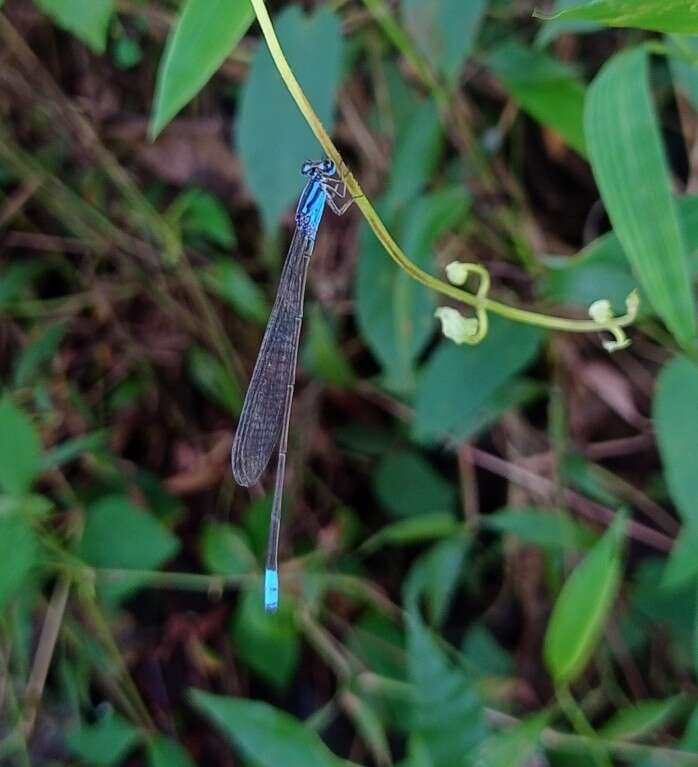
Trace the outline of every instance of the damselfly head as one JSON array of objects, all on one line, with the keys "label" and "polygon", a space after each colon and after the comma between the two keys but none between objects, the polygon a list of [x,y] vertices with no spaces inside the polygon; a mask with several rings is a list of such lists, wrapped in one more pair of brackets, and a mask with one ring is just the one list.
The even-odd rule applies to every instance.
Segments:
[{"label": "damselfly head", "polygon": [[326,158],[325,160],[317,162],[310,162],[308,161],[303,164],[301,170],[302,175],[307,176],[321,175],[322,176],[332,176],[335,172],[335,166],[334,162]]}]

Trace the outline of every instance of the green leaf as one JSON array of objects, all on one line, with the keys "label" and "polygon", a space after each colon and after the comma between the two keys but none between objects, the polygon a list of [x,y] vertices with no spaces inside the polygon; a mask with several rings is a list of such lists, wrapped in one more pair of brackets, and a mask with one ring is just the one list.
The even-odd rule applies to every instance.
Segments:
[{"label": "green leaf", "polygon": [[465,62],[471,53],[484,16],[487,0],[468,0],[467,4],[459,0],[433,0],[429,3],[422,0],[406,0],[401,4],[405,27],[414,39],[425,58],[450,81],[456,81]]},{"label": "green leaf", "polygon": [[663,700],[643,700],[636,705],[619,710],[599,731],[600,736],[608,740],[613,740],[633,738],[653,732],[663,726],[672,716],[676,712],[677,704],[682,700],[681,695]]},{"label": "green leaf", "polygon": [[37,6],[45,13],[59,26],[72,33],[84,42],[96,53],[103,53],[106,46],[107,32],[114,9],[114,0],[91,0],[87,4],[82,0],[34,0]]},{"label": "green leaf", "polygon": [[[148,512],[134,505],[128,497],[115,495],[101,498],[89,506],[83,535],[78,548],[78,554],[86,562],[96,568],[132,570],[155,570],[174,555],[179,547],[179,542],[173,534]],[[118,599],[137,587],[141,581],[135,573],[132,577],[106,583],[103,589],[104,598]]]},{"label": "green leaf", "polygon": [[242,575],[252,572],[256,569],[256,560],[248,545],[246,538],[242,530],[232,524],[209,523],[205,525],[201,536],[200,547],[202,561],[209,572],[217,574],[230,575]]},{"label": "green leaf", "polygon": [[83,761],[89,764],[107,767],[119,764],[135,746],[140,736],[135,726],[116,713],[111,713],[93,725],[82,725],[68,732],[66,738],[69,748]]},{"label": "green leaf", "polygon": [[698,431],[698,410],[696,406],[698,394],[698,365],[684,357],[677,357],[663,367],[658,377],[652,408],[659,450],[669,491],[683,519],[690,524],[698,524],[698,476],[695,465],[695,442]]},{"label": "green leaf", "polygon": [[[698,108],[698,70],[695,64],[695,60],[698,55],[698,39],[691,37],[669,36],[668,41],[671,45],[670,50],[669,63],[674,83],[680,88],[687,97],[694,110]],[[684,57],[683,52],[691,58]]]},{"label": "green leaf", "polygon": [[0,487],[9,494],[21,496],[29,490],[41,471],[41,445],[39,436],[28,417],[14,403],[7,395],[0,400]]},{"label": "green leaf", "polygon": [[[285,87],[265,45],[261,43],[253,57],[241,97],[236,136],[236,143],[243,165],[245,179],[261,209],[265,229],[273,230],[289,207],[298,197],[303,180],[300,171],[302,163],[309,159],[319,159],[321,149]],[[343,56],[343,40],[339,18],[326,6],[307,17],[299,6],[288,7],[275,21],[276,32],[293,71],[320,120],[328,131],[332,132],[335,98],[340,79]],[[281,129],[284,141],[279,140]]]},{"label": "green leaf", "polygon": [[475,673],[484,676],[496,676],[505,677],[514,674],[514,664],[512,659],[499,644],[487,628],[480,624],[475,624],[468,629],[462,643],[462,654],[471,664]]},{"label": "green leaf", "polygon": [[233,307],[243,319],[252,321],[262,326],[266,324],[270,311],[264,293],[239,264],[226,258],[222,258],[200,273],[205,285],[213,290]]},{"label": "green leaf", "polygon": [[199,92],[246,33],[254,18],[254,13],[248,0],[187,0],[170,35],[158,68],[154,109],[149,130],[150,136],[155,138],[185,104]]},{"label": "green leaf", "polygon": [[435,439],[439,440],[450,434],[460,438],[479,423],[483,407],[490,408],[499,390],[514,376],[530,364],[537,354],[543,335],[538,330],[525,325],[491,317],[489,334],[478,346],[465,348],[443,341],[429,359],[420,375],[415,401],[415,412],[413,424],[413,437],[419,441]]},{"label": "green leaf", "polygon": [[679,536],[674,543],[662,577],[662,586],[668,590],[675,590],[695,581],[698,574],[698,558],[695,553],[698,548],[698,525],[695,520],[691,520],[688,524],[684,525]]},{"label": "green leaf", "polygon": [[410,679],[416,692],[411,732],[422,737],[431,757],[432,767],[452,767],[481,742],[487,733],[483,710],[475,690],[474,680],[460,667],[455,666],[448,660],[430,632],[412,609],[408,614],[408,663]]},{"label": "green leaf", "polygon": [[525,767],[532,763],[531,759],[537,750],[540,737],[548,722],[549,714],[545,712],[528,717],[510,728],[497,733],[486,740],[466,762],[469,767]]},{"label": "green leaf", "polygon": [[686,247],[671,189],[669,173],[647,79],[647,54],[641,48],[617,54],[605,65],[588,90],[585,114],[585,131],[592,168],[611,222],[638,279],[651,304],[680,343],[686,344],[693,338],[695,330],[694,306]]},{"label": "green leaf", "polygon": [[456,499],[456,495],[452,485],[433,469],[431,465],[418,454],[404,450],[387,454],[379,463],[373,479],[374,492],[386,509],[394,517],[406,517],[436,512],[453,511]]},{"label": "green leaf", "polygon": [[336,339],[333,327],[325,318],[319,306],[312,305],[309,312],[303,352],[303,367],[316,378],[338,387],[351,387],[355,381],[354,374]]},{"label": "green leaf", "polygon": [[445,618],[452,597],[462,573],[464,560],[470,543],[468,538],[462,535],[438,542],[430,549],[419,557],[410,570],[404,585],[404,604],[413,604],[424,598],[426,610],[431,625],[440,626]]},{"label": "green leaf", "polygon": [[698,34],[698,9],[692,0],[626,0],[592,0],[548,16],[536,11],[534,15],[544,18],[567,20],[584,20],[593,21],[609,26],[638,28],[661,32],[672,32],[686,34]]},{"label": "green leaf", "polygon": [[109,431],[105,429],[69,439],[51,448],[46,452],[42,465],[44,470],[61,466],[72,461],[86,453],[102,452],[106,447]]},{"label": "green leaf", "polygon": [[0,501],[12,501],[0,504],[0,609],[4,610],[6,603],[22,589],[33,567],[37,564],[38,554],[38,547],[28,511],[22,499],[9,499],[0,497]]},{"label": "green leaf", "polygon": [[595,539],[589,528],[573,519],[564,511],[545,511],[533,508],[514,508],[506,507],[494,513],[483,516],[481,520],[483,526],[507,535],[514,535],[526,543],[552,549],[574,549],[586,547]]},{"label": "green leaf", "polygon": [[53,323],[25,346],[17,358],[14,368],[14,383],[16,387],[23,387],[32,382],[40,368],[53,359],[67,329],[67,325],[63,323]]},{"label": "green leaf", "polygon": [[446,512],[435,512],[433,513],[419,514],[388,525],[384,527],[365,541],[360,549],[371,554],[385,545],[403,545],[423,542],[435,539],[447,537],[456,532],[461,526],[452,513]]},{"label": "green leaf", "polygon": [[358,733],[370,750],[376,763],[380,765],[390,765],[392,762],[389,743],[385,728],[378,712],[369,701],[359,697],[346,690],[342,696],[343,709],[352,721]]},{"label": "green leaf", "polygon": [[583,670],[593,652],[618,593],[621,571],[621,551],[626,523],[625,517],[619,513],[613,525],[572,573],[564,585],[557,599],[547,627],[544,643],[544,659],[548,670],[556,684],[566,684],[572,682]]},{"label": "green leaf", "polygon": [[175,741],[162,735],[156,735],[147,741],[147,749],[148,767],[195,767],[195,764],[184,748]]},{"label": "green leaf", "polygon": [[280,690],[286,689],[294,677],[298,663],[300,650],[300,639],[294,618],[293,605],[288,599],[282,600],[276,613],[266,613],[263,606],[262,589],[257,582],[254,587],[245,590],[234,617],[232,625],[232,634],[235,645],[236,655],[259,676]]},{"label": "green leaf", "polygon": [[487,57],[487,64],[501,81],[506,90],[510,92],[525,111],[542,124],[554,130],[573,148],[581,154],[585,155],[585,141],[583,123],[585,89],[573,70],[567,65],[538,50],[528,48],[517,42],[510,41],[499,47]]},{"label": "green leaf", "polygon": [[247,759],[260,767],[278,767],[282,765],[301,765],[305,767],[340,767],[340,761],[325,745],[316,733],[288,714],[265,703],[230,697],[214,695],[193,689],[190,694],[193,705],[216,725]]},{"label": "green leaf", "polygon": [[240,386],[237,380],[231,378],[225,366],[212,354],[202,347],[194,346],[189,352],[187,359],[189,375],[198,388],[211,400],[217,404],[222,406],[234,416],[238,416],[242,408],[243,394]]},{"label": "green leaf", "polygon": [[[394,391],[407,394],[414,386],[413,364],[435,330],[433,295],[385,257],[381,246],[366,226],[362,226],[360,238],[360,254],[356,287],[357,319],[362,336],[384,369],[384,385]],[[459,188],[450,188],[420,198],[404,211],[404,226],[399,237],[412,261],[429,272],[433,262],[433,244],[442,233],[455,225],[464,217],[470,198]]]},{"label": "green leaf", "polygon": [[235,236],[230,218],[225,208],[218,198],[203,189],[190,189],[178,196],[169,213],[178,219],[184,233],[190,237],[201,236],[205,237],[223,248],[231,248],[235,243]]}]

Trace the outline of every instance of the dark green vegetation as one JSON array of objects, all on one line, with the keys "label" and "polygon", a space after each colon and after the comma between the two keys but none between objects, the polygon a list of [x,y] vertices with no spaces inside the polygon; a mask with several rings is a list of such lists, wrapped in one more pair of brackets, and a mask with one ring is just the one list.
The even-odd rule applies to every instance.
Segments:
[{"label": "dark green vegetation", "polygon": [[[488,334],[478,346],[457,345],[442,336],[433,313],[442,304],[474,316],[442,281],[430,292],[392,262],[356,207],[341,220],[327,213],[312,262],[291,439],[282,540],[282,603],[277,616],[263,614],[261,584],[272,480],[251,492],[233,485],[228,462],[231,439],[287,245],[301,162],[323,154],[274,66],[248,0],[187,0],[180,9],[170,0],[0,0],[0,764],[313,767],[347,765],[421,767],[580,767],[698,765],[698,359],[693,278],[698,274],[698,119],[698,3],[676,0],[558,2],[554,21],[533,17],[533,3],[498,0],[351,0],[269,3],[282,47],[318,116],[408,259],[441,281],[450,262],[476,262],[491,276]],[[636,289],[641,303],[627,343],[619,319]],[[602,332],[573,333],[591,308]],[[530,324],[512,322],[510,306],[530,310]]]}]

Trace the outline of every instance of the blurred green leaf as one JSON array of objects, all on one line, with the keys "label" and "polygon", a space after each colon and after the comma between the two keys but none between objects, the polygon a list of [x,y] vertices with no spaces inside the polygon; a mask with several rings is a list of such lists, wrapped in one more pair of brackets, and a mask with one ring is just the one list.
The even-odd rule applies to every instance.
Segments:
[{"label": "blurred green leaf", "polygon": [[334,329],[324,316],[319,306],[311,305],[308,318],[303,353],[303,367],[316,378],[338,387],[351,387],[355,381],[354,374],[336,339]]},{"label": "blurred green leaf", "polygon": [[405,517],[453,510],[457,498],[452,485],[433,469],[431,465],[417,453],[404,450],[387,454],[377,466],[373,479],[374,492],[386,510],[392,515],[398,517]]},{"label": "blurred green leaf", "polygon": [[487,728],[482,707],[475,690],[474,680],[461,668],[454,665],[448,660],[430,632],[413,609],[408,614],[408,662],[410,679],[416,691],[411,731],[423,738],[431,758],[432,767],[453,767],[477,746],[487,734]]},{"label": "blurred green leaf", "polygon": [[86,5],[83,0],[34,0],[35,4],[55,22],[60,27],[72,33],[86,44],[96,53],[103,53],[105,49],[109,24],[114,11],[114,0],[92,0]]},{"label": "blurred green leaf", "polygon": [[11,263],[0,271],[0,307],[27,297],[31,296],[34,279],[47,270],[46,264],[38,260],[33,261],[23,261]]},{"label": "blurred green leaf", "polygon": [[254,13],[248,0],[186,0],[175,26],[170,33],[158,69],[155,96],[155,104],[149,130],[150,136],[155,138],[184,105],[188,103],[204,86],[245,34],[254,19]]},{"label": "blurred green leaf", "polygon": [[[236,145],[242,161],[245,179],[260,207],[266,230],[271,231],[278,225],[282,215],[299,196],[303,180],[300,171],[303,161],[319,159],[320,148],[282,81],[265,44],[261,43],[253,57],[242,92],[237,124]],[[339,17],[328,7],[322,7],[311,15],[305,15],[300,7],[294,5],[284,10],[275,20],[276,33],[295,75],[327,131],[332,133],[335,97],[340,78],[344,47]],[[283,141],[278,140],[282,130]]]},{"label": "blurred green leaf", "polygon": [[293,605],[289,599],[280,601],[278,612],[268,613],[264,610],[261,585],[255,581],[255,586],[247,589],[243,593],[231,626],[236,655],[259,676],[276,688],[282,690],[287,688],[295,675],[300,653],[300,637],[295,623]]},{"label": "blurred green leaf", "polygon": [[[28,510],[24,506],[23,499],[17,498],[15,503],[0,505],[0,609],[4,610],[7,602],[23,587],[30,572],[37,562],[39,551]],[[0,501],[7,500],[0,496]]]},{"label": "blurred green leaf", "polygon": [[585,155],[585,141],[583,123],[585,89],[573,69],[542,51],[528,48],[515,41],[508,41],[487,56],[486,62],[501,81],[505,88],[535,120],[554,130],[573,148],[581,154]]},{"label": "blurred green leaf", "polygon": [[201,272],[204,283],[232,306],[242,318],[252,321],[262,326],[266,324],[270,311],[264,293],[239,264],[227,258],[223,258],[216,261],[209,267]]},{"label": "blurred green leaf", "polygon": [[695,582],[698,574],[698,558],[696,554],[698,547],[698,525],[695,520],[691,520],[682,527],[679,537],[675,541],[665,568],[662,579],[662,586],[668,590],[674,590],[689,583]]},{"label": "blurred green leaf", "polygon": [[[178,196],[172,205],[169,214],[178,220],[185,235],[205,237],[223,248],[231,248],[236,242],[231,220],[225,208],[218,198],[203,189],[190,189]],[[239,0],[244,3],[249,0]]]},{"label": "blurred green leaf", "polygon": [[531,758],[537,750],[540,737],[550,717],[546,712],[528,717],[514,726],[493,735],[484,742],[466,762],[467,767],[526,767],[532,763]]},{"label": "blurred green leaf", "polygon": [[325,745],[316,733],[288,714],[266,703],[215,695],[192,689],[190,696],[193,705],[216,725],[246,758],[260,767],[278,767],[282,765],[301,765],[305,767],[339,767],[343,764]]},{"label": "blurred green leaf", "polygon": [[378,765],[391,765],[392,761],[388,738],[381,718],[370,702],[346,690],[342,696],[343,708],[355,726],[360,736],[366,744]]},{"label": "blurred green leaf", "polygon": [[43,470],[59,467],[85,454],[104,450],[107,444],[109,432],[105,429],[69,439],[51,448],[46,452],[42,465]]},{"label": "blurred green leaf", "polygon": [[470,539],[462,535],[452,537],[435,544],[417,559],[410,570],[403,587],[404,603],[408,605],[418,603],[420,599],[424,600],[428,618],[431,625],[437,627],[443,623],[452,597],[462,573],[464,560],[470,544]]},{"label": "blurred green leaf", "polygon": [[449,342],[442,342],[421,371],[416,395],[413,434],[416,440],[442,439],[449,434],[461,437],[464,432],[470,431],[481,416],[481,408],[492,408],[492,399],[506,382],[530,364],[537,354],[543,335],[535,328],[491,317],[489,334],[479,345],[466,349]]},{"label": "blurred green leaf", "polygon": [[474,673],[485,676],[496,676],[505,677],[514,674],[514,661],[499,644],[487,628],[481,624],[473,624],[467,631],[463,640],[462,649],[463,656],[469,661]]},{"label": "blurred green leaf", "polygon": [[388,525],[382,528],[363,543],[361,549],[369,553],[373,553],[384,545],[403,545],[422,542],[450,536],[462,526],[451,512],[435,512],[433,513],[419,514]]},{"label": "blurred green leaf", "polygon": [[[562,35],[567,34],[581,34],[596,31],[600,26],[594,22],[564,19],[553,19],[545,21],[536,38],[536,47],[546,47]],[[555,12],[561,11],[574,6],[579,5],[580,0],[556,0],[553,7]]]},{"label": "blurred green leaf", "polygon": [[14,368],[14,386],[19,387],[26,386],[31,383],[38,370],[53,359],[68,327],[65,323],[53,323],[39,334],[33,334],[33,337],[21,351],[16,360]]},{"label": "blurred green leaf", "polygon": [[608,740],[613,740],[633,738],[653,732],[667,723],[676,712],[677,706],[682,699],[681,696],[659,700],[643,700],[636,705],[619,710],[616,714],[600,728],[599,735]]},{"label": "blurred green leaf", "polygon": [[226,575],[242,575],[252,572],[256,569],[256,560],[247,543],[244,533],[237,527],[231,524],[209,523],[204,528],[201,536],[200,545],[201,558],[207,570],[212,573]]},{"label": "blurred green leaf", "polygon": [[595,536],[587,526],[573,519],[564,511],[548,511],[532,508],[516,508],[506,507],[494,513],[482,516],[481,521],[483,526],[507,535],[514,535],[526,543],[557,550],[585,548],[595,540]]},{"label": "blurred green leaf", "polygon": [[648,84],[647,55],[641,48],[616,54],[603,68],[589,88],[585,112],[585,130],[591,165],[610,219],[634,271],[650,302],[680,343],[687,344],[695,335],[694,306],[686,247],[672,194],[668,167]]},{"label": "blurred green leaf", "polygon": [[107,767],[119,764],[136,745],[140,737],[136,727],[116,713],[111,712],[93,725],[82,725],[68,732],[66,736],[67,743],[71,751],[88,764]]},{"label": "blurred green leaf", "polygon": [[538,17],[565,20],[587,20],[614,27],[630,27],[662,32],[674,32],[684,34],[698,34],[698,10],[692,0],[626,0],[592,0],[558,12],[549,17],[537,11]]},{"label": "blurred green leaf", "polygon": [[117,67],[124,70],[131,69],[139,64],[143,58],[143,50],[139,40],[124,34],[116,38],[113,44],[113,60]]},{"label": "blurred green leaf", "polygon": [[162,735],[157,735],[147,740],[147,751],[148,767],[196,767],[194,762],[185,749],[175,741]]},{"label": "blurred green leaf", "polygon": [[[357,318],[362,336],[384,369],[384,384],[388,389],[402,393],[409,393],[414,385],[413,363],[435,330],[433,314],[434,298],[429,292],[386,258],[381,246],[366,226],[362,226],[360,238],[360,256],[356,286]],[[433,263],[432,249],[437,238],[463,218],[470,200],[461,188],[450,188],[421,197],[404,212],[404,226],[400,238],[406,251],[414,263],[429,272]]]},{"label": "blurred green leaf", "polygon": [[687,97],[694,110],[698,108],[698,69],[695,64],[698,57],[698,38],[686,36],[669,36],[668,41],[670,45],[670,54],[668,60],[674,82]]},{"label": "blurred green leaf", "polygon": [[[78,555],[91,566],[98,568],[126,570],[155,570],[173,556],[179,548],[179,541],[174,535],[147,511],[136,506],[128,497],[115,495],[100,498],[88,507],[83,535],[78,548]],[[141,583],[138,574],[103,583],[102,592],[106,599],[118,599],[135,589]]]},{"label": "blurred green leaf", "polygon": [[422,0],[405,0],[402,5],[402,12],[406,29],[414,39],[426,59],[450,81],[456,81],[465,62],[471,53],[486,10],[486,0],[469,0],[466,4],[459,0],[433,0],[429,3]]},{"label": "blurred green leaf", "polygon": [[211,400],[217,404],[222,406],[234,416],[238,416],[242,408],[243,394],[239,383],[231,378],[225,366],[212,354],[202,347],[194,346],[189,352],[187,359],[188,368],[190,377],[200,390]]},{"label": "blurred green leaf", "polygon": [[544,658],[546,666],[556,684],[566,684],[572,682],[584,669],[600,636],[619,589],[621,572],[621,552],[627,520],[619,513],[613,525],[572,573],[564,585],[557,599],[547,627],[544,643]]},{"label": "blurred green leaf", "polygon": [[698,410],[696,406],[698,395],[698,365],[684,357],[676,357],[663,367],[658,377],[652,408],[658,444],[666,480],[672,498],[684,520],[689,523],[698,523],[698,473],[695,466],[695,443],[698,432]]},{"label": "blurred green leaf", "polygon": [[0,401],[0,487],[9,494],[21,496],[29,490],[41,471],[41,444],[39,435],[29,419],[13,402],[7,394]]}]

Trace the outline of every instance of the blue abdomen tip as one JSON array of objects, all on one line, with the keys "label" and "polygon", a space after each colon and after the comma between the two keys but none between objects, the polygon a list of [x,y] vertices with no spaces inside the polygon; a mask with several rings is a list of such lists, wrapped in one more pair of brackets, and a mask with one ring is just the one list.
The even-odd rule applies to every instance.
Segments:
[{"label": "blue abdomen tip", "polygon": [[273,569],[267,569],[265,572],[265,581],[264,596],[265,610],[271,612],[277,611],[278,603],[278,571]]}]

